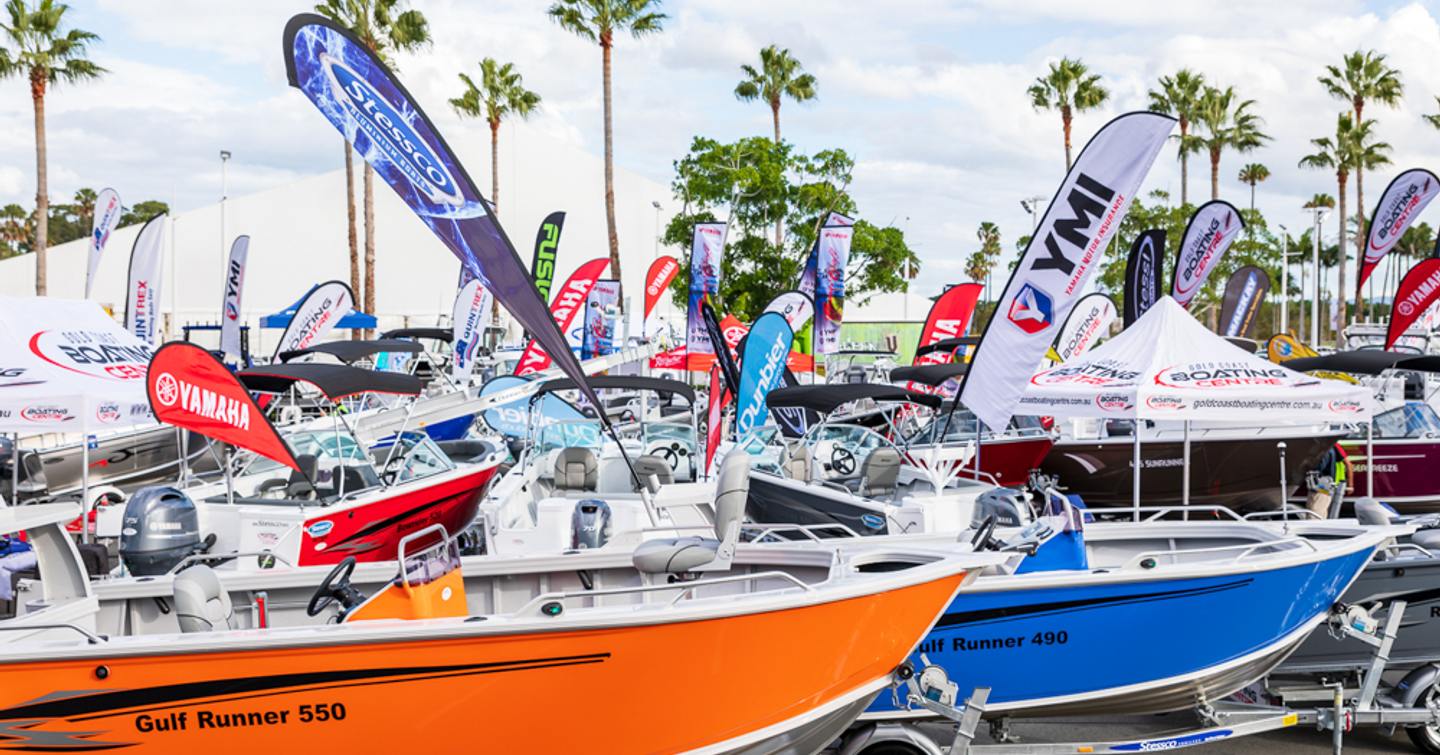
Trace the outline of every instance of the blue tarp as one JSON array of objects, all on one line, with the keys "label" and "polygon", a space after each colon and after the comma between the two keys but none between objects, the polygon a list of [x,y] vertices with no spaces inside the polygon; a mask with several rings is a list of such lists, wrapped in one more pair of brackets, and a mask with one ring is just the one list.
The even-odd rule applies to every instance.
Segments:
[{"label": "blue tarp", "polygon": [[[265,316],[261,320],[261,327],[268,329],[279,329],[287,327],[294,316],[299,305],[308,294],[308,292],[282,311]],[[335,327],[343,329],[373,329],[377,327],[377,321],[375,317],[352,308],[339,322]]]}]

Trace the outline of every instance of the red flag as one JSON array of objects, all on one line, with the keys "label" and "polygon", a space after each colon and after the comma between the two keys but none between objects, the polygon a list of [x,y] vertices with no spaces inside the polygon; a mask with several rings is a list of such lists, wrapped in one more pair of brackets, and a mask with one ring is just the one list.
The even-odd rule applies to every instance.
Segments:
[{"label": "red flag", "polygon": [[723,337],[732,353],[737,352],[741,341],[749,331],[749,326],[741,321],[732,314],[727,314],[719,323]]},{"label": "red flag", "polygon": [[1394,306],[1388,328],[1385,346],[1387,350],[1392,348],[1400,336],[1415,322],[1419,319],[1440,296],[1440,259],[1431,258],[1423,260],[1415,265],[1406,273],[1397,290]]},{"label": "red flag", "polygon": [[297,470],[299,466],[289,448],[235,376],[208,351],[187,342],[170,342],[161,347],[151,358],[146,380],[147,393],[152,410],[159,421],[196,432],[210,438],[244,448]]},{"label": "red flag", "polygon": [[[590,291],[610,263],[607,258],[599,258],[584,263],[568,278],[563,286],[553,291],[554,299],[550,306],[551,315],[562,333],[567,333],[576,315],[583,310]],[[528,343],[515,371],[515,375],[522,376],[545,370],[551,365],[551,356],[532,339]]]},{"label": "red flag", "polygon": [[644,318],[647,319],[653,311],[665,290],[669,286],[679,269],[679,262],[672,256],[661,256],[652,262],[646,276]]},{"label": "red flag", "polygon": [[725,389],[720,373],[719,363],[713,363],[710,370],[710,387],[707,411],[707,437],[704,473],[708,476],[712,467],[713,459],[722,438],[723,410],[732,398]]},{"label": "red flag", "polygon": [[673,349],[659,353],[649,360],[649,366],[653,369],[675,369],[684,370],[687,366],[687,356],[685,347],[682,345]]},{"label": "red flag", "polygon": [[[979,283],[964,283],[953,286],[940,295],[933,304],[922,330],[917,349],[936,343],[944,339],[963,336],[975,309],[982,287]],[[941,352],[933,352],[911,360],[913,364],[919,365],[949,362],[949,355]]]}]

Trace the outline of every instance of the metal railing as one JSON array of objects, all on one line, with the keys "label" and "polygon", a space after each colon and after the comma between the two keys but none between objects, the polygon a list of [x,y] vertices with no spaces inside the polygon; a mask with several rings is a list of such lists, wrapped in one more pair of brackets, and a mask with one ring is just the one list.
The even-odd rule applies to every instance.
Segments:
[{"label": "metal railing", "polygon": [[683,583],[644,585],[575,592],[549,592],[535,597],[516,611],[517,616],[535,611],[546,604],[570,600],[632,594],[643,594],[678,589],[678,593],[666,606],[673,606],[695,589],[729,583],[758,581],[765,579],[777,579],[788,582],[806,592],[813,592],[815,588],[789,573],[780,571],[769,571],[758,573],[697,580]]}]

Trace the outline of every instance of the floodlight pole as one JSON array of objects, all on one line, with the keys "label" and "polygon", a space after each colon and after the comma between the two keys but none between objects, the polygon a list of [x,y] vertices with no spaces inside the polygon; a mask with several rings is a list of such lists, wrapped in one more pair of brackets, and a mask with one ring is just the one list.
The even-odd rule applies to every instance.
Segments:
[{"label": "floodlight pole", "polygon": [[1282,281],[1280,301],[1280,310],[1279,327],[1277,333],[1288,333],[1288,271],[1289,267],[1288,238],[1288,229],[1281,223],[1278,227],[1282,235]]},{"label": "floodlight pole", "polygon": [[1320,298],[1322,271],[1320,265],[1320,247],[1321,223],[1328,213],[1324,208],[1315,206],[1312,210],[1314,217],[1313,246],[1313,263],[1315,271],[1315,284],[1311,310],[1311,337],[1310,346],[1317,349],[1320,344],[1320,319]]}]

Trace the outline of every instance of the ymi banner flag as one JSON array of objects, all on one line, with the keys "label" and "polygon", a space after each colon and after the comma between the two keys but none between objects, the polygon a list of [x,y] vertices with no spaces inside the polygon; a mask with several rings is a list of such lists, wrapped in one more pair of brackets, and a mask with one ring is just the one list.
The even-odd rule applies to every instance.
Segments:
[{"label": "ymi banner flag", "polygon": [[950,287],[937,297],[928,314],[917,343],[917,356],[912,359],[913,365],[938,364],[948,362],[952,356],[948,352],[934,351],[920,355],[919,350],[945,339],[963,336],[974,313],[983,286],[978,283],[962,283]]},{"label": "ymi banner flag", "polygon": [[92,227],[90,237],[88,261],[85,289],[85,297],[89,298],[93,289],[94,281],[103,252],[113,231],[117,228],[123,209],[118,193],[114,189],[106,188],[97,195],[92,212]]},{"label": "ymi banner flag", "polygon": [[764,312],[778,312],[784,315],[793,332],[798,332],[799,327],[808,321],[813,317],[813,302],[810,296],[797,290],[783,292],[775,297],[765,307]]},{"label": "ymi banner flag", "polygon": [[743,438],[755,428],[765,423],[767,414],[766,398],[770,391],[780,386],[783,380],[793,334],[784,316],[776,311],[761,315],[750,328],[745,343],[740,365],[740,376],[736,415],[736,438]]},{"label": "ymi banner flag", "polygon": [[996,312],[982,334],[961,388],[960,399],[986,426],[1005,428],[1025,391],[1028,381],[1055,339],[1056,328],[1066,318],[1100,264],[1107,247],[1175,124],[1175,118],[1150,112],[1134,112],[1117,117],[1101,128],[1083,149],[1062,182],[998,300]]},{"label": "ymi banner flag", "polygon": [[642,319],[647,320],[658,304],[663,294],[678,272],[680,266],[678,261],[672,256],[661,256],[652,262],[646,274],[645,299]]},{"label": "ymi banner flag", "polygon": [[1125,274],[1125,287],[1123,295],[1123,325],[1127,328],[1150,308],[1162,295],[1163,265],[1166,236],[1164,229],[1151,229],[1143,232],[1134,241],[1127,259]]},{"label": "ymi banner flag", "polygon": [[459,290],[452,308],[453,350],[451,361],[451,376],[458,382],[466,382],[472,374],[478,350],[483,339],[485,322],[488,317],[493,299],[476,278],[472,279]]},{"label": "ymi banner flag", "polygon": [[1395,303],[1387,330],[1385,349],[1390,350],[1403,333],[1423,315],[1440,296],[1440,259],[1430,258],[1417,263],[1403,276],[1395,296]]},{"label": "ymi banner flag", "polygon": [[[818,269],[819,245],[820,240],[818,236],[812,247],[796,288],[812,299],[815,295]],[[839,226],[853,226],[855,220],[839,213],[830,212],[820,228]]]},{"label": "ymi banner flag", "polygon": [[[563,333],[569,333],[576,318],[582,311],[591,291],[610,263],[607,258],[597,258],[581,265],[566,281],[556,294],[550,305],[552,322]],[[531,339],[516,366],[515,375],[524,376],[548,369],[552,362],[551,357],[537,341]],[[568,345],[569,339],[566,335],[566,353],[572,353]],[[574,329],[583,333],[583,318],[580,327]]]},{"label": "ymi banner flag", "polygon": [[687,309],[686,351],[691,369],[702,369],[704,361],[715,353],[701,310],[703,305],[714,306],[712,302],[718,293],[726,231],[726,223],[700,223],[695,225],[693,232],[690,271],[689,299]]},{"label": "ymi banner flag", "polygon": [[1081,298],[1075,305],[1066,321],[1055,347],[1061,363],[1084,354],[1100,340],[1109,334],[1109,330],[1117,315],[1115,305],[1108,295],[1096,292]]},{"label": "ymi banner flag", "polygon": [[341,319],[353,308],[354,297],[348,285],[341,281],[330,281],[315,286],[302,298],[276,346],[272,359],[276,362],[282,352],[300,350],[321,342],[338,324]]},{"label": "ymi banner flag", "polygon": [[1221,334],[1227,337],[1249,337],[1270,286],[1269,274],[1260,268],[1249,264],[1235,271],[1227,283],[1220,316]]},{"label": "ymi banner flag", "polygon": [[220,346],[220,350],[227,355],[239,360],[243,359],[241,344],[242,307],[242,297],[245,273],[248,259],[249,235],[242,235],[237,237],[231,246],[223,288]]},{"label": "ymi banner flag", "polygon": [[821,231],[818,246],[814,325],[815,339],[814,354],[829,354],[839,350],[845,290],[845,277],[854,229],[852,224],[823,227]]},{"label": "ymi banner flag", "polygon": [[556,211],[547,216],[537,232],[531,267],[531,273],[536,288],[544,302],[549,302],[551,289],[556,271],[556,257],[566,215],[564,211]]},{"label": "ymi banner flag", "polygon": [[354,34],[318,14],[298,14],[287,23],[282,41],[289,84],[301,90],[386,183],[518,322],[523,330],[575,381],[585,398],[598,407],[599,400],[586,382],[584,373],[517,252],[475,184],[416,101],[380,59]]},{"label": "ymi banner flag", "polygon": [[132,248],[128,278],[125,317],[126,329],[141,340],[152,345],[156,343],[159,327],[163,266],[163,251],[168,217],[163,213],[153,217],[141,228]]},{"label": "ymi banner flag", "polygon": [[582,358],[587,359],[599,356],[606,356],[615,352],[615,325],[618,315],[620,288],[619,280],[598,280],[587,297],[585,313]]},{"label": "ymi banner flag", "polygon": [[1440,180],[1429,170],[1416,168],[1404,171],[1389,184],[1377,203],[1370,217],[1367,230],[1367,239],[1357,279],[1357,299],[1364,284],[1380,261],[1393,249],[1405,232],[1440,191]]},{"label": "ymi banner flag", "polygon": [[1210,273],[1219,263],[1233,241],[1244,227],[1239,211],[1232,205],[1222,200],[1212,200],[1199,207],[1189,221],[1180,246],[1173,278],[1172,295],[1181,306],[1188,309],[1195,296],[1199,293]]}]

